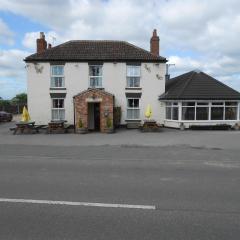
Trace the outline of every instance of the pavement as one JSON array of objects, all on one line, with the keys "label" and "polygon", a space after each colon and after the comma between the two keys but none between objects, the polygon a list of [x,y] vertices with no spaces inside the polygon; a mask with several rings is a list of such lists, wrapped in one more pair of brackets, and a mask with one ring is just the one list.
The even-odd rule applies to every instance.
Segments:
[{"label": "pavement", "polygon": [[214,149],[212,148],[229,149],[239,149],[240,145],[239,143],[240,135],[240,131],[228,130],[230,131],[196,131],[188,130],[182,131],[177,129],[163,128],[160,132],[154,133],[142,133],[138,130],[134,129],[133,130],[119,129],[113,134],[94,133],[84,134],[75,134],[71,133],[67,134],[52,134],[48,135],[43,133],[39,134],[12,135],[8,128],[15,126],[14,122],[10,123],[0,123],[0,144],[19,144],[24,145],[69,146],[120,146],[118,145],[127,146],[153,146],[157,147],[178,146],[187,146],[192,147]]},{"label": "pavement", "polygon": [[[194,239],[204,240],[239,239],[240,233],[240,151],[239,147],[240,139],[240,132],[234,131],[184,131],[165,129],[159,133],[141,133],[135,130],[126,131],[121,130],[114,134],[98,134],[94,133],[85,135],[71,134],[57,134],[51,135],[41,134],[12,136],[8,129],[13,123],[5,123],[0,125],[0,239],[85,239],[112,239],[116,240],[129,239],[179,239],[183,240]],[[143,208],[152,205],[153,209]]]}]

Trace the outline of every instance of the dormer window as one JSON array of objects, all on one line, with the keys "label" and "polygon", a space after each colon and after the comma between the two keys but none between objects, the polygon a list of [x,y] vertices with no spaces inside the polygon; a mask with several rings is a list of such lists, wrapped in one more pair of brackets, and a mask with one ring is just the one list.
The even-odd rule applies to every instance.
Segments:
[{"label": "dormer window", "polygon": [[64,76],[64,66],[60,65],[55,65],[51,66],[51,88],[63,88],[65,87]]},{"label": "dormer window", "polygon": [[136,66],[131,65],[127,66],[127,87],[130,88],[139,88],[140,86],[140,66]]},{"label": "dormer window", "polygon": [[92,88],[101,88],[102,86],[102,65],[90,65],[89,68],[89,86]]}]

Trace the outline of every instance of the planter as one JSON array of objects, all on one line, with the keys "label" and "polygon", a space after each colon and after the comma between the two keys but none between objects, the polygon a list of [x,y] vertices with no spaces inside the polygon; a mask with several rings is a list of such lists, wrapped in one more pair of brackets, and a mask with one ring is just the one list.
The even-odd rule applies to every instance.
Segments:
[{"label": "planter", "polygon": [[115,132],[114,128],[105,128],[104,132],[108,134],[111,134]]},{"label": "planter", "polygon": [[180,123],[180,130],[183,131],[185,130],[185,126],[184,123]]},{"label": "planter", "polygon": [[233,127],[233,129],[237,131],[240,130],[240,123],[236,123]]},{"label": "planter", "polygon": [[88,129],[86,128],[77,128],[76,131],[76,133],[82,134],[86,134],[88,131]]}]

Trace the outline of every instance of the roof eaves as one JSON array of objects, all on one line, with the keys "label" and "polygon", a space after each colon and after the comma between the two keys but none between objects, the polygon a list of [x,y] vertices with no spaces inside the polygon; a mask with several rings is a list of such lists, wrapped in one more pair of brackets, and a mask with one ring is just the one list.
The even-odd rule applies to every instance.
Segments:
[{"label": "roof eaves", "polygon": [[[22,60],[26,62],[52,62],[57,61],[74,62],[86,62],[95,61],[97,60],[91,59],[87,59],[89,58],[83,59],[69,59],[65,58],[59,59],[52,58],[54,59],[40,58],[26,58]],[[140,62],[145,63],[143,62],[150,63],[165,63],[167,60],[151,59],[145,59],[141,58],[137,59],[113,59],[115,58],[110,59],[106,59],[102,58],[104,59],[98,59],[97,61],[110,62]]]}]

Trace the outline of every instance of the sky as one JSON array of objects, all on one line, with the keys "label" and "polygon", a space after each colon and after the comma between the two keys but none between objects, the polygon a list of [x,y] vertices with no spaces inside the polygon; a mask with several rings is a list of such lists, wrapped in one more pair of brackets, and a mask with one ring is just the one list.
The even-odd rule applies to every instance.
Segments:
[{"label": "sky", "polygon": [[26,80],[26,71],[23,59],[36,51],[36,39],[41,31],[45,32],[47,41],[55,46],[69,40],[88,40],[92,39],[99,40],[124,40],[149,50],[150,46],[149,42],[153,29],[157,29],[160,40],[160,55],[166,57],[174,66],[170,66],[170,73],[172,77],[193,70],[201,70],[230,86],[240,91],[240,0],[234,0],[148,0],[20,0],[0,0],[0,97],[7,99],[14,97],[17,93],[26,92],[27,87]]}]

